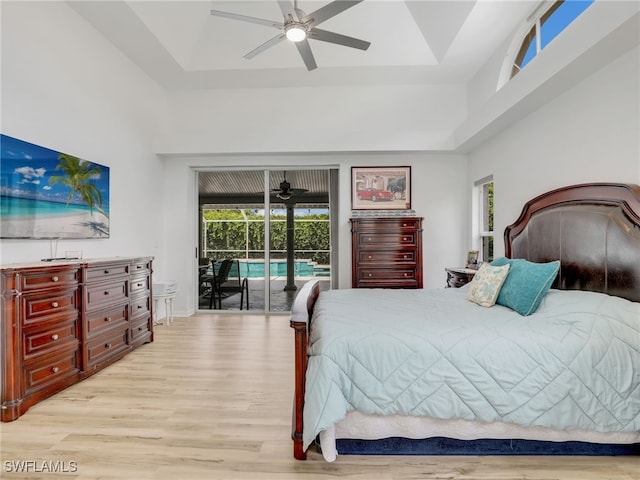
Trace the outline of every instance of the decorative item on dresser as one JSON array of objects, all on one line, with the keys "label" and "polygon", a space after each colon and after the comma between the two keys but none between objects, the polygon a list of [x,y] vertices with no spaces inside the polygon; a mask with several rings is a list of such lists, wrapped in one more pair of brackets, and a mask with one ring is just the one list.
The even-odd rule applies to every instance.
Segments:
[{"label": "decorative item on dresser", "polygon": [[422,217],[373,217],[351,218],[352,244],[352,288],[423,288],[422,257]]},{"label": "decorative item on dresser", "polygon": [[2,380],[0,386],[1,402],[0,421],[14,421],[35,404],[118,360],[138,346],[153,341],[152,302],[152,257],[116,257],[103,259],[5,265],[0,270],[2,329],[0,340]]},{"label": "decorative item on dresser", "polygon": [[447,281],[446,288],[458,288],[463,286],[470,282],[476,274],[477,270],[469,268],[454,267],[450,267],[445,269],[447,274]]}]

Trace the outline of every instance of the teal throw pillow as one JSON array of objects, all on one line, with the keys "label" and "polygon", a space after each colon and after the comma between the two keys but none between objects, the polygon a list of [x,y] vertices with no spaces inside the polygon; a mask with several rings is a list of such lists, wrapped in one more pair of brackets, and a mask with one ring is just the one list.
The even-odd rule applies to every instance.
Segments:
[{"label": "teal throw pillow", "polygon": [[490,265],[499,266],[510,265],[509,273],[500,290],[496,303],[510,308],[524,316],[530,315],[537,310],[542,300],[557,276],[559,270],[560,262],[556,261],[545,263],[536,263],[521,259],[510,259],[501,257],[494,260]]}]

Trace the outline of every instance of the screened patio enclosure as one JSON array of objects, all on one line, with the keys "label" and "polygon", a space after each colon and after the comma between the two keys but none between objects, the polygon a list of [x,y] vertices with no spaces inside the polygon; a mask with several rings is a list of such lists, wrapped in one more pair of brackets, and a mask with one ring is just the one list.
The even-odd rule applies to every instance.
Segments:
[{"label": "screened patio enclosure", "polygon": [[[309,279],[319,279],[323,289],[331,288],[332,274],[336,268],[332,261],[332,251],[335,252],[331,239],[332,222],[330,196],[331,176],[337,177],[337,171],[325,170],[294,170],[286,172],[286,180],[294,190],[294,194],[278,196],[285,172],[269,170],[234,170],[199,172],[199,217],[198,304],[200,310],[235,310],[246,309],[248,296],[249,312],[289,312],[298,289]],[[225,259],[232,260],[228,277],[224,279],[226,266],[220,271]]]}]

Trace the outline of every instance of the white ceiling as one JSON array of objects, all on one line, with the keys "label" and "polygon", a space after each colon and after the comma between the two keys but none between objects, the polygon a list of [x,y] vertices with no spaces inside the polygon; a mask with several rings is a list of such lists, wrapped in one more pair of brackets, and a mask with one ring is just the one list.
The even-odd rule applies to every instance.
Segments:
[{"label": "white ceiling", "polygon": [[[277,34],[279,30],[259,25],[209,15],[213,9],[282,22],[282,14],[276,0],[244,1],[108,1],[69,1],[70,6],[101,32],[158,83],[169,90],[208,88],[275,87],[375,84],[450,83],[467,83],[485,62],[535,8],[539,1],[517,0],[365,0],[323,23],[322,29],[372,42],[367,52],[310,39],[310,44],[318,66],[317,70],[307,71],[295,46],[285,40],[250,60],[243,59],[244,55]],[[330,2],[324,1],[298,0],[298,7],[309,13]]]}]

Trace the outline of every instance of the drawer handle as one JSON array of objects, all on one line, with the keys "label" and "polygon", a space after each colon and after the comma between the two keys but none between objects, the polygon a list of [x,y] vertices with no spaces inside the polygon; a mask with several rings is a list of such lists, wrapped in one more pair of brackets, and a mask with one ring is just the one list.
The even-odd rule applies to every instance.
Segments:
[{"label": "drawer handle", "polygon": [[54,373],[54,374],[59,372],[59,367],[55,366],[51,368],[51,372]]},{"label": "drawer handle", "polygon": [[59,277],[58,276],[54,276],[50,279],[54,282],[58,282],[59,281]]},{"label": "drawer handle", "polygon": [[405,223],[403,223],[403,227],[406,227],[408,225]]},{"label": "drawer handle", "polygon": [[104,291],[104,295],[108,295],[111,293],[108,291]]},{"label": "drawer handle", "polygon": [[142,309],[145,308],[141,305],[138,305],[137,307],[138,309]]},{"label": "drawer handle", "polygon": [[141,265],[137,265],[136,268],[136,269],[140,269],[143,267]]},{"label": "drawer handle", "polygon": [[368,255],[368,259],[372,259],[372,256],[370,255]]},{"label": "drawer handle", "polygon": [[368,236],[367,241],[371,241],[372,240],[370,236],[369,238]]},{"label": "drawer handle", "polygon": [[57,341],[59,339],[59,335],[57,334],[53,334],[51,337],[52,341]]},{"label": "drawer handle", "polygon": [[403,241],[407,241],[408,239],[408,237],[403,237]]},{"label": "drawer handle", "polygon": [[110,273],[110,270],[106,269],[105,268],[104,273],[105,275]]},{"label": "drawer handle", "polygon": [[144,284],[141,283],[137,283],[137,286],[140,287]]},{"label": "drawer handle", "polygon": [[404,273],[404,277],[407,277],[408,275],[408,273]]},{"label": "drawer handle", "polygon": [[137,328],[139,329],[137,330],[142,331],[143,329],[143,327],[141,326]]},{"label": "drawer handle", "polygon": [[372,273],[369,273],[368,276],[371,277],[372,277]]},{"label": "drawer handle", "polygon": [[408,255],[404,255],[405,260],[406,259],[410,257]]},{"label": "drawer handle", "polygon": [[57,308],[59,305],[59,303],[57,302],[52,302],[51,304],[52,308]]},{"label": "drawer handle", "polygon": [[112,344],[110,343],[106,343],[105,345],[105,349],[110,349],[112,346]]},{"label": "drawer handle", "polygon": [[104,320],[105,322],[109,322],[113,319],[110,317],[105,317]]}]

